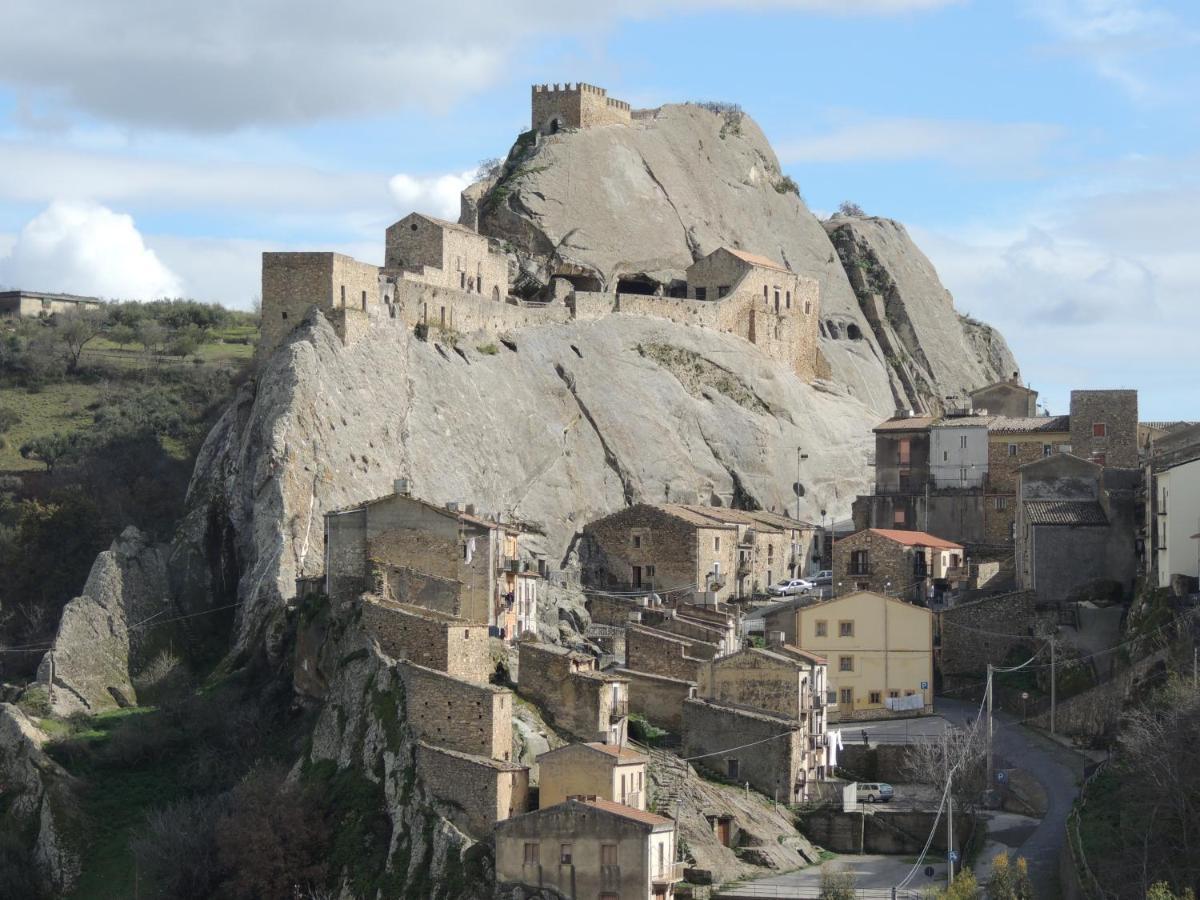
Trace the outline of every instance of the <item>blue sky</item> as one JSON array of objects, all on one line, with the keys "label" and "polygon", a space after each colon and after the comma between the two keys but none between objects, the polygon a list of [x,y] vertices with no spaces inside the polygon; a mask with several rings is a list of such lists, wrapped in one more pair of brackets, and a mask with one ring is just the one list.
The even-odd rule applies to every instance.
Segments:
[{"label": "blue sky", "polygon": [[378,260],[384,226],[413,207],[446,214],[479,160],[502,155],[527,122],[529,84],[543,81],[590,80],[638,106],[705,98],[738,102],[760,123],[812,209],[825,214],[846,198],[907,225],[965,311],[998,325],[1051,409],[1063,412],[1070,387],[1139,387],[1143,418],[1200,418],[1200,395],[1191,365],[1200,313],[1193,297],[1200,282],[1200,148],[1197,143],[1200,17],[1192,4],[1134,0],[729,0],[616,2],[447,0],[433,8],[348,0],[334,17],[312,0],[215,1],[203,7],[121,0],[81,7],[66,0],[9,0],[0,11],[0,283],[120,296],[152,296],[167,290],[246,307],[257,292],[258,257],[263,249],[334,248]]}]

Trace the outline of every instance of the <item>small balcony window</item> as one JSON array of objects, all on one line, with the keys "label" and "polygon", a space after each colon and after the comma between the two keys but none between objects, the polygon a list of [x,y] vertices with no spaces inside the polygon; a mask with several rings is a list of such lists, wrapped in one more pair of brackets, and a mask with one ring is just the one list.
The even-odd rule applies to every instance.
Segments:
[{"label": "small balcony window", "polygon": [[527,865],[535,865],[539,863],[540,849],[539,843],[533,842],[528,842],[524,844],[524,863]]}]

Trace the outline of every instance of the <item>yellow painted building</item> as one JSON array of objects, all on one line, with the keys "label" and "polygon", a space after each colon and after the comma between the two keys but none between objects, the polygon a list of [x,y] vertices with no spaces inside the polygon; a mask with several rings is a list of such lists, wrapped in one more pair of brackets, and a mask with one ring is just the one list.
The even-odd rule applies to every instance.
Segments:
[{"label": "yellow painted building", "polygon": [[594,796],[640,810],[646,810],[646,757],[622,746],[591,742],[569,744],[542,754],[537,759],[540,771],[540,804],[543,808],[563,802],[573,796]]},{"label": "yellow painted building", "polygon": [[829,717],[840,721],[932,713],[933,694],[933,615],[928,609],[869,591],[858,591],[821,603],[795,609],[795,646],[828,658]]}]

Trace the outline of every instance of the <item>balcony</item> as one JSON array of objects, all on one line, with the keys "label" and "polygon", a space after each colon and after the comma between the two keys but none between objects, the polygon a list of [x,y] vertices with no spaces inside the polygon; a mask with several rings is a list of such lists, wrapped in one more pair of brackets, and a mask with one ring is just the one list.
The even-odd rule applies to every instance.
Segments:
[{"label": "balcony", "polygon": [[659,873],[652,875],[651,880],[653,884],[662,885],[674,883],[682,881],[684,876],[685,862],[676,862],[667,866]]},{"label": "balcony", "polygon": [[610,720],[618,720],[628,716],[628,699],[613,700],[610,712]]},{"label": "balcony", "polygon": [[966,567],[962,566],[950,566],[943,569],[942,577],[946,579],[957,579],[966,577],[968,573]]},{"label": "balcony", "polygon": [[755,542],[756,532],[754,528],[747,528],[739,542],[739,547],[753,547]]},{"label": "balcony", "polygon": [[847,572],[850,577],[865,577],[871,575],[871,568],[869,565],[863,566],[859,565],[855,566],[852,565]]},{"label": "balcony", "polygon": [[816,751],[826,746],[826,734],[809,735],[809,750]]},{"label": "balcony", "polygon": [[613,864],[601,864],[600,869],[600,887],[602,891],[619,891],[621,884],[621,869],[619,865]]},{"label": "balcony", "polygon": [[751,561],[747,558],[740,558],[736,568],[736,575],[739,577],[749,575],[751,571]]},{"label": "balcony", "polygon": [[814,692],[810,700],[811,710],[818,711],[824,708],[825,704],[825,698],[822,692]]}]

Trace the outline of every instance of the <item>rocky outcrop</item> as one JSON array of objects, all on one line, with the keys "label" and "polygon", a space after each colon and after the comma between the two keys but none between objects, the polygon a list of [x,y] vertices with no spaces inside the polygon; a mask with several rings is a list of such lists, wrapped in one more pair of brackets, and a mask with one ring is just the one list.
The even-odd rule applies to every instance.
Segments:
[{"label": "rocky outcrop", "polygon": [[[569,276],[579,285],[601,290],[652,288],[683,279],[688,264],[722,245],[764,254],[819,282],[821,293],[821,351],[829,363],[834,380],[879,415],[901,406],[923,407],[953,391],[979,386],[1011,374],[1008,357],[998,369],[991,354],[978,351],[951,309],[943,332],[919,332],[911,356],[931,359],[927,380],[907,377],[903,359],[890,360],[825,229],[805,205],[757,124],[737,111],[689,104],[667,106],[630,124],[590,128],[537,138],[531,133],[520,136],[499,172],[464,193],[463,217],[514,250],[523,278],[544,283],[553,275]],[[912,290],[894,301],[914,322],[938,318],[950,298]],[[915,267],[929,264],[909,242]]]},{"label": "rocky outcrop", "polygon": [[50,895],[61,896],[70,890],[80,874],[80,842],[81,828],[72,777],[44,752],[43,747],[48,738],[18,706],[0,703],[0,810],[0,834],[6,833],[16,846],[27,846],[31,835],[33,880],[38,888]]},{"label": "rocky outcrop", "polygon": [[38,671],[38,680],[47,685],[53,680],[53,711],[63,716],[76,711],[95,712],[137,702],[131,679],[131,661],[135,665],[145,644],[146,627],[171,612],[166,553],[134,527],[128,527],[114,542],[110,549],[98,555],[80,596],[69,602],[64,609],[52,650],[43,658]]},{"label": "rocky outcrop", "polygon": [[964,398],[970,390],[1017,372],[1016,362],[999,332],[954,310],[952,294],[942,285],[931,262],[912,241],[903,225],[890,219],[839,215],[824,223],[875,338],[891,368],[909,396],[925,399],[921,409],[938,413],[948,395]]},{"label": "rocky outcrop", "polygon": [[[599,321],[530,327],[482,350],[461,339],[456,348],[420,341],[404,329],[381,327],[345,348],[324,318],[314,314],[259,373],[255,390],[245,392],[212,432],[200,455],[191,491],[191,519],[220,520],[208,532],[233,535],[227,555],[239,562],[240,646],[245,647],[283,600],[294,595],[296,576],[320,573],[323,563],[323,516],[327,511],[391,492],[394,478],[406,477],[415,495],[437,502],[470,501],[480,510],[527,523],[533,548],[561,566],[584,523],[638,501],[679,500],[742,504],[793,511],[797,447],[805,447],[801,515],[820,520],[821,510],[843,515],[869,476],[865,461],[874,412],[833,386],[808,386],[733,335],[620,314]],[[704,361],[727,375],[715,385],[687,383],[684,371],[647,348],[677,347],[686,359]]]}]

